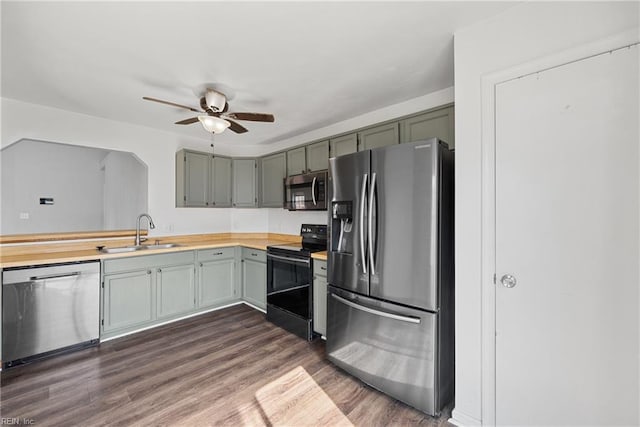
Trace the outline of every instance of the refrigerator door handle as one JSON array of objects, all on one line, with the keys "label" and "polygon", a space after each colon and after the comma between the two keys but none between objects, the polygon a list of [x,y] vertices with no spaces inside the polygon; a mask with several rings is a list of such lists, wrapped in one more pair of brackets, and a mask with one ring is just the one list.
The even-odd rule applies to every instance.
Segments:
[{"label": "refrigerator door handle", "polygon": [[365,252],[364,233],[364,223],[365,211],[366,201],[365,203],[366,190],[368,182],[368,174],[365,173],[363,176],[363,180],[362,184],[360,202],[360,231],[359,229],[360,250],[363,272],[365,275],[368,272],[367,263]]},{"label": "refrigerator door handle", "polygon": [[374,250],[373,233],[373,212],[375,196],[376,178],[376,173],[374,172],[371,179],[371,188],[369,196],[368,224],[368,235],[369,257],[371,270],[371,274],[374,275],[376,274],[375,269]]},{"label": "refrigerator door handle", "polygon": [[410,323],[419,324],[421,323],[421,319],[419,317],[409,316],[405,316],[387,312],[371,308],[355,303],[335,294],[331,293],[331,296],[338,301],[353,308],[361,311],[379,316]]}]

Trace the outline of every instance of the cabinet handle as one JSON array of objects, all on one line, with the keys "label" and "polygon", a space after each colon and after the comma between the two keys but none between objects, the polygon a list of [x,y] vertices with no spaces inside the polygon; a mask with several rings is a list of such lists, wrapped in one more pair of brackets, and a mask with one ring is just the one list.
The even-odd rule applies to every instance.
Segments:
[{"label": "cabinet handle", "polygon": [[212,254],[215,256],[217,255],[221,255],[224,253],[220,252],[216,252]]},{"label": "cabinet handle", "polygon": [[203,267],[203,263],[200,263],[199,266],[202,267]]},{"label": "cabinet handle", "polygon": [[162,269],[159,268],[157,271],[159,272],[157,273],[162,273]]},{"label": "cabinet handle", "polygon": [[151,270],[147,270],[147,274],[150,275],[151,274]]},{"label": "cabinet handle", "polygon": [[256,253],[251,253],[251,256],[257,257],[259,255]]},{"label": "cabinet handle", "polygon": [[326,272],[327,268],[325,267],[320,267],[321,270],[325,270]]}]

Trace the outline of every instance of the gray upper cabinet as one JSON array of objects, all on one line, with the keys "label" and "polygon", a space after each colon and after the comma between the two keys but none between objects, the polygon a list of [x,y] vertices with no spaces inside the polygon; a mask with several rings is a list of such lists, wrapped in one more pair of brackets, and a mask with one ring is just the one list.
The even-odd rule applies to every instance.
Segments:
[{"label": "gray upper cabinet", "polygon": [[415,116],[405,119],[400,122],[400,132],[401,142],[412,142],[426,139],[436,137],[446,142],[450,148],[454,148],[454,106],[434,110]]},{"label": "gray upper cabinet", "polygon": [[306,145],[306,164],[308,172],[313,172],[328,169],[329,147],[329,142],[330,141],[326,140]]},{"label": "gray upper cabinet", "polygon": [[200,153],[183,150],[176,154],[176,206],[182,206],[203,207],[207,206],[209,198],[209,155],[204,153]]},{"label": "gray upper cabinet", "polygon": [[287,176],[286,163],[286,153],[278,153],[261,159],[262,166],[261,169],[261,199],[263,207],[283,207],[284,201],[284,180]]},{"label": "gray upper cabinet", "polygon": [[176,153],[176,207],[226,207],[231,206],[231,159],[188,150],[182,150]]},{"label": "gray upper cabinet", "polygon": [[218,156],[214,156],[211,160],[211,170],[213,175],[212,186],[211,184],[212,193],[210,198],[214,207],[230,207],[232,202],[231,199],[231,160],[232,159]]},{"label": "gray upper cabinet", "polygon": [[256,159],[233,159],[233,207],[257,207],[257,194],[256,190],[257,178],[257,163]]},{"label": "gray upper cabinet", "polygon": [[367,150],[390,145],[399,144],[399,137],[398,122],[387,124],[373,127],[362,130],[358,134],[360,144],[359,149],[361,151]]},{"label": "gray upper cabinet", "polygon": [[336,157],[357,152],[358,150],[358,137],[357,133],[353,133],[330,139],[330,147],[331,157]]},{"label": "gray upper cabinet", "polygon": [[298,148],[287,151],[287,172],[288,176],[298,175],[307,172],[306,157],[306,152],[305,147],[300,147]]}]

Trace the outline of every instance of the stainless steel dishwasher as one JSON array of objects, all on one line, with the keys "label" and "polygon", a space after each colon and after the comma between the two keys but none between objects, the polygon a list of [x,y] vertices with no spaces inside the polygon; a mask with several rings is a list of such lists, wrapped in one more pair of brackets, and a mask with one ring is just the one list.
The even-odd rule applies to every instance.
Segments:
[{"label": "stainless steel dishwasher", "polygon": [[9,367],[36,359],[96,344],[99,338],[100,263],[93,261],[7,269],[2,272],[2,358],[4,367]]}]

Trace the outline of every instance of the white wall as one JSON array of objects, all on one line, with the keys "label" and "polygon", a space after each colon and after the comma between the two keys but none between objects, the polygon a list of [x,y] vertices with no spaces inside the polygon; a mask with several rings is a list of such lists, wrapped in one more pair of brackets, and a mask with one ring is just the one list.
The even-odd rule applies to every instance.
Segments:
[{"label": "white wall", "polygon": [[482,423],[481,328],[481,302],[482,298],[481,281],[482,242],[481,229],[481,163],[482,119],[481,78],[485,75],[551,55],[627,31],[638,31],[638,2],[585,3],[581,2],[537,2],[520,4],[489,20],[459,31],[455,35],[456,170],[456,399],[453,417],[457,423],[468,425]]},{"label": "white wall", "polygon": [[102,229],[106,230],[131,229],[136,227],[136,219],[139,214],[147,211],[148,175],[146,166],[128,152],[110,151],[104,159],[102,163],[104,178],[103,224]]},{"label": "white wall", "polygon": [[[100,164],[108,152],[100,150],[26,140],[7,148],[2,153],[2,198],[0,234],[17,234],[37,232],[44,232],[92,230],[101,230],[103,221],[103,187],[104,175]],[[50,197],[54,199],[54,205],[41,205],[38,200],[42,197]],[[28,218],[20,219],[20,214],[28,215]],[[78,180],[77,176],[82,176],[83,180]]]},{"label": "white wall", "polygon": [[[175,208],[175,152],[185,147],[208,152],[210,143],[208,139],[196,139],[141,126],[94,117],[6,98],[2,98],[1,107],[2,117],[1,144],[5,147],[20,139],[25,138],[133,152],[147,165],[149,190],[148,211],[153,217],[157,227],[150,235],[209,233],[235,231],[250,231],[287,233],[298,234],[302,222],[326,223],[326,213],[290,212],[277,209],[229,209]],[[257,146],[228,146],[216,144],[216,154],[240,156],[257,156],[314,140],[350,131],[356,128],[442,105],[453,101],[453,87],[393,105],[273,144]]]}]

